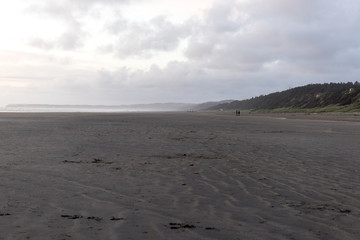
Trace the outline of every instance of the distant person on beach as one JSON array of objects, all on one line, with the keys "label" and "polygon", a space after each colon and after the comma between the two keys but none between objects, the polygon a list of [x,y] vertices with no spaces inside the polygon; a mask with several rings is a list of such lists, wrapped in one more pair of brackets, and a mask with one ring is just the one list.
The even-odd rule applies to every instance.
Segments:
[{"label": "distant person on beach", "polygon": [[235,112],[236,116],[240,116],[240,110],[236,110]]}]

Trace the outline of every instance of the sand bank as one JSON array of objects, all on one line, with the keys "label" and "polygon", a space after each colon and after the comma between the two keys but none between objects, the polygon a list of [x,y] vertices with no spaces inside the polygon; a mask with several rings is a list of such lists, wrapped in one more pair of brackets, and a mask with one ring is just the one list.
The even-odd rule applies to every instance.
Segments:
[{"label": "sand bank", "polygon": [[229,114],[193,113],[72,114],[68,113],[30,114],[0,113],[0,121],[0,239],[360,239],[360,145],[360,122],[330,121],[247,115],[238,117]]}]

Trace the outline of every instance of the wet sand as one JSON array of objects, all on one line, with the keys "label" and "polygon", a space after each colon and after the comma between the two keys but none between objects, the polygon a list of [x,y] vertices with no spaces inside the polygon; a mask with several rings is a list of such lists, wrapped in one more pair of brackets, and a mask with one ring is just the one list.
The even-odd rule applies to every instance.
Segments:
[{"label": "wet sand", "polygon": [[340,117],[314,120],[313,116],[304,117],[249,115],[237,117],[227,113],[132,113],[114,114],[34,113],[30,114],[0,113],[0,239],[332,239],[360,239],[360,122],[355,115],[352,121]]}]

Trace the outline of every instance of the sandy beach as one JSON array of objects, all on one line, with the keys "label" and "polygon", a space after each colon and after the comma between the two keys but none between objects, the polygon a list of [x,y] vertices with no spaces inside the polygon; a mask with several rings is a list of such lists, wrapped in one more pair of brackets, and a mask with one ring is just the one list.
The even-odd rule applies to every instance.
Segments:
[{"label": "sandy beach", "polygon": [[342,239],[360,239],[360,116],[350,116],[352,120],[339,116],[322,117],[311,115],[245,115],[238,117],[228,113],[29,113],[0,113],[0,239],[168,239]]}]

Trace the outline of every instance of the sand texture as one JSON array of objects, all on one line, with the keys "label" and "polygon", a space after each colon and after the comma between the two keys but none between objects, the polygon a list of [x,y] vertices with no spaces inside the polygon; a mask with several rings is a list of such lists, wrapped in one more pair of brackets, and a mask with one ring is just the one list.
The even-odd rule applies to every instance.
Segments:
[{"label": "sand texture", "polygon": [[0,113],[0,239],[185,239],[342,239],[360,239],[360,122],[356,120],[350,121],[332,121],[342,119],[311,120],[309,116],[304,119],[250,115],[237,117],[230,114],[198,113],[134,113],[112,114],[74,114],[66,113],[28,114]]}]

